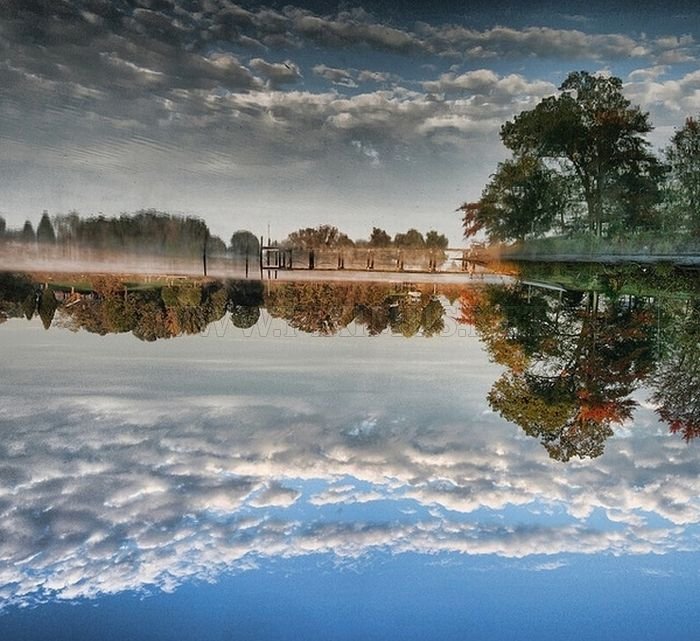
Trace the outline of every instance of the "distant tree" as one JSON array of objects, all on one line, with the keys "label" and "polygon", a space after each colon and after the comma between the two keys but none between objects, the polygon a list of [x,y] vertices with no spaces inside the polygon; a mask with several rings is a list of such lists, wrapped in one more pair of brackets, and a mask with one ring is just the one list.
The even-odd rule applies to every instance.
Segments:
[{"label": "distant tree", "polygon": [[225,254],[227,250],[226,244],[219,236],[209,235],[206,240],[206,246],[207,254],[211,256],[220,256]]},{"label": "distant tree", "polygon": [[229,251],[234,254],[243,256],[247,254],[250,256],[258,256],[260,249],[259,239],[251,232],[246,230],[237,230],[231,237],[230,242]]},{"label": "distant tree", "polygon": [[27,275],[7,272],[0,272],[0,319],[18,318],[24,315],[29,319],[32,317],[36,303],[36,298],[35,285]]},{"label": "distant tree", "polygon": [[36,235],[33,227],[30,221],[28,219],[24,224],[20,237],[21,241],[28,243],[36,241]]},{"label": "distant tree", "polygon": [[109,218],[101,215],[82,219],[74,213],[56,218],[55,222],[61,239],[68,239],[80,245],[91,248],[147,252],[158,254],[186,256],[200,256],[206,242],[208,251],[213,253],[224,248],[223,242],[210,234],[205,222],[195,217],[181,217],[150,209],[139,211],[133,214],[123,214],[117,218]]},{"label": "distant tree", "polygon": [[6,231],[6,223],[5,219],[1,216],[0,217],[0,239],[4,238]]},{"label": "distant tree", "polygon": [[694,236],[700,236],[700,123],[695,118],[688,118],[682,128],[675,133],[671,141],[671,145],[665,150],[665,156],[669,166],[669,184],[668,195],[672,211],[672,224],[676,225],[681,224]]},{"label": "distant tree", "polygon": [[431,248],[445,250],[448,246],[449,242],[447,238],[444,234],[439,234],[436,230],[431,230],[426,233],[425,239],[425,243],[426,247]]},{"label": "distant tree", "polygon": [[291,233],[284,242],[284,245],[300,249],[325,248],[352,247],[354,243],[346,234],[339,231],[335,226],[327,225],[322,225],[315,228],[303,228]]},{"label": "distant tree", "polygon": [[398,247],[418,249],[425,247],[425,240],[422,233],[412,228],[405,233],[396,233],[394,240],[394,245]]},{"label": "distant tree", "polygon": [[43,213],[36,232],[36,238],[39,243],[50,243],[52,244],[56,242],[56,235],[47,211],[45,210]]},{"label": "distant tree", "polygon": [[423,318],[423,305],[420,299],[416,299],[410,296],[402,295],[391,297],[389,307],[389,314],[390,326],[393,333],[400,334],[405,337],[411,337],[415,335],[420,331]]},{"label": "distant tree", "polygon": [[391,237],[386,231],[382,229],[377,227],[373,227],[372,232],[370,236],[369,242],[369,246],[377,248],[387,247],[391,245],[392,241]]}]

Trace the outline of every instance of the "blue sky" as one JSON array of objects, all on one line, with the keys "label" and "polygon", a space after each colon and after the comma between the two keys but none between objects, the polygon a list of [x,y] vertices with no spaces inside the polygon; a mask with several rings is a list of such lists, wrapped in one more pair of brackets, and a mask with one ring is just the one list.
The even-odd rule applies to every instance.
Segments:
[{"label": "blue sky", "polygon": [[569,71],[582,69],[621,76],[627,96],[650,112],[656,128],[650,140],[661,147],[687,116],[700,112],[699,15],[695,2],[590,2],[457,2],[257,3],[226,0],[65,0],[57,4],[10,0],[0,6],[0,80],[4,88],[0,100],[0,213],[14,226],[29,218],[36,223],[41,211],[115,214],[147,207],[203,216],[223,238],[242,226],[262,234],[268,223],[280,238],[298,227],[331,222],[355,237],[366,237],[375,224],[393,233],[414,226],[424,231],[434,226],[458,245],[461,233],[456,209],[464,200],[475,199],[504,152],[497,137],[501,123],[554,92]]},{"label": "blue sky", "polygon": [[38,321],[8,320],[0,333],[4,363],[0,389],[0,428],[3,434],[0,497],[0,591],[4,607],[0,627],[8,638],[47,638],[46,630],[59,628],[56,638],[170,638],[181,625],[181,636],[217,639],[236,632],[246,638],[391,638],[423,638],[432,630],[437,638],[520,638],[524,629],[541,638],[590,638],[602,625],[613,639],[690,639],[687,611],[698,584],[698,452],[658,423],[641,390],[635,420],[616,430],[601,458],[564,464],[551,460],[539,444],[489,411],[486,394],[502,369],[487,360],[476,338],[449,331],[435,338],[304,336],[263,322],[264,333],[235,330],[145,344],[128,335],[98,336],[61,329],[59,319],[48,333]]}]

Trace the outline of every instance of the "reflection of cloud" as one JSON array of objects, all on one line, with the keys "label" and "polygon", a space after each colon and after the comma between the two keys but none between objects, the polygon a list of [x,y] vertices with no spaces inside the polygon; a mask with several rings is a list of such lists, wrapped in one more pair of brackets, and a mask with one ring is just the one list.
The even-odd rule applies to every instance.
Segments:
[{"label": "reflection of cloud", "polygon": [[[382,146],[425,144],[432,148],[464,144],[465,138],[494,137],[502,121],[554,91],[552,83],[515,74],[501,76],[488,69],[446,72],[418,83],[426,92],[408,91],[394,73],[353,68],[343,69],[326,64],[326,48],[358,46],[409,54],[418,53],[485,59],[502,56],[610,59],[640,58],[653,69],[694,56],[696,45],[691,37],[634,38],[620,34],[589,34],[576,30],[537,27],[476,30],[457,25],[416,25],[413,30],[390,25],[362,10],[341,11],[334,15],[320,15],[298,7],[245,9],[231,2],[204,2],[197,11],[165,3],[157,9],[135,9],[92,2],[89,12],[78,2],[65,2],[52,20],[47,20],[44,6],[29,4],[0,20],[0,40],[8,56],[0,66],[0,80],[9,97],[0,105],[5,124],[5,143],[10,157],[23,154],[50,164],[73,162],[120,170],[133,168],[133,158],[153,153],[178,154],[185,148],[202,152],[198,170],[228,175],[239,166],[288,160],[280,149],[293,157],[312,158],[327,149],[331,158],[355,139],[379,153]],[[305,42],[320,45],[309,68],[339,88],[356,90],[360,83],[379,83],[385,89],[342,98],[336,92],[285,91],[303,79],[298,61],[270,62],[259,53],[272,57],[279,48],[298,50]],[[654,82],[654,72],[637,71],[630,90],[647,104],[658,102],[692,112],[694,104],[690,80],[682,88]],[[73,104],[78,102],[85,121],[100,118],[100,133],[76,123]],[[246,149],[231,160],[232,149]],[[51,131],[44,125],[51,118]]]},{"label": "reflection of cloud", "polygon": [[249,503],[255,507],[288,507],[295,503],[301,495],[299,491],[284,486],[276,482],[270,482],[261,493],[252,499]]},{"label": "reflection of cloud", "polygon": [[286,84],[293,84],[297,82],[301,79],[301,72],[298,65],[289,60],[282,63],[271,63],[259,58],[255,58],[250,61],[250,67],[266,78],[271,88],[278,88]]},{"label": "reflection of cloud", "polygon": [[[475,428],[392,414],[358,412],[341,420],[310,400],[289,404],[250,397],[195,397],[165,402],[101,397],[90,400],[31,400],[10,395],[4,404],[0,424],[4,436],[0,474],[0,578],[5,601],[28,601],[40,597],[70,598],[151,586],[171,590],[188,577],[212,578],[221,572],[253,567],[268,558],[322,553],[353,560],[377,551],[462,554],[492,554],[516,558],[573,553],[647,554],[697,547],[687,529],[700,521],[699,490],[692,449],[677,448],[677,443],[645,436],[609,442],[605,457],[564,467],[547,459],[536,442],[517,437],[494,416],[482,417]],[[336,521],[336,506],[352,504],[359,515],[353,522]],[[313,504],[322,519],[306,523],[296,511]],[[564,562],[558,559],[538,564],[537,570],[557,569]],[[609,526],[601,526],[592,516],[597,509],[608,514]],[[383,518],[377,519],[377,501],[381,501]]]},{"label": "reflection of cloud", "polygon": [[536,565],[531,568],[534,571],[553,571],[567,566],[569,564],[565,561],[561,560],[556,561],[541,563]]}]

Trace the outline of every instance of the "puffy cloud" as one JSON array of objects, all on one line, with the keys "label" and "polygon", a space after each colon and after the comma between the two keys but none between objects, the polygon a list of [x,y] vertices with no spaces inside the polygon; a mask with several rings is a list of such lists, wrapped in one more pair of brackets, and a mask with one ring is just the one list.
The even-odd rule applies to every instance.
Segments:
[{"label": "puffy cloud", "polygon": [[491,70],[485,69],[478,69],[480,70],[471,71],[458,75],[454,73],[446,73],[441,75],[437,81],[428,81],[423,83],[423,87],[428,91],[439,93],[457,90],[463,91],[482,92],[491,88],[497,83],[499,79],[497,74]]},{"label": "puffy cloud", "polygon": [[302,37],[326,46],[342,47],[363,45],[375,49],[407,53],[424,50],[425,46],[416,35],[408,31],[380,23],[361,9],[340,12],[336,17],[323,17],[306,10],[290,7],[285,10],[291,24],[289,26],[292,32]]},{"label": "puffy cloud", "polygon": [[[405,417],[386,407],[369,415],[346,406],[338,416],[308,396],[289,404],[284,398],[205,395],[166,400],[125,391],[123,396],[65,397],[6,394],[0,421],[3,437],[0,473],[0,584],[13,587],[7,603],[54,597],[67,599],[152,586],[169,590],[191,577],[214,578],[218,573],[256,567],[269,558],[322,554],[351,560],[376,552],[435,554],[492,554],[519,559],[542,554],[641,554],[698,549],[695,534],[700,515],[693,451],[641,427],[637,436],[609,443],[604,458],[564,466],[548,459],[540,446],[490,414],[468,427],[405,408]],[[351,523],[336,518],[335,507],[352,504],[360,513]],[[382,500],[386,518],[361,512]],[[566,562],[555,557],[533,569],[554,570]],[[320,511],[311,523],[302,517],[305,505]],[[601,526],[595,511],[608,514],[608,526]],[[367,403],[366,395],[358,395],[357,405]]]},{"label": "puffy cloud", "polygon": [[350,71],[338,68],[334,68],[321,64],[313,67],[314,74],[327,80],[333,84],[352,88],[357,86],[357,85]]},{"label": "puffy cloud", "polygon": [[271,63],[259,58],[253,58],[249,64],[252,69],[266,78],[270,87],[274,88],[278,88],[286,84],[293,84],[299,81],[302,77],[299,66],[289,60],[281,63]]},{"label": "puffy cloud", "polygon": [[398,75],[386,72],[367,70],[362,70],[358,72],[357,77],[358,82],[373,82],[378,84],[387,83],[396,83],[401,82],[401,78]]},{"label": "puffy cloud", "polygon": [[[687,116],[696,115],[700,110],[700,71],[691,72],[679,78],[665,80],[661,79],[662,72],[650,71],[639,73],[635,72],[630,75],[630,81],[625,86],[625,94],[635,103],[639,104],[651,113],[652,122],[661,127],[668,126],[681,126]],[[663,142],[669,142],[667,138]]]},{"label": "puffy cloud", "polygon": [[336,85],[354,88],[358,86],[358,83],[369,83],[398,85],[402,80],[400,76],[385,71],[360,70],[352,68],[348,69],[334,68],[321,64],[313,67],[313,73]]},{"label": "puffy cloud", "polygon": [[250,505],[257,507],[287,507],[292,505],[298,500],[301,495],[299,491],[285,486],[277,482],[270,482],[265,486],[264,490],[250,501]]},{"label": "puffy cloud", "polygon": [[669,69],[668,65],[655,65],[651,67],[635,69],[627,75],[630,82],[644,82],[653,81],[667,73]]},{"label": "puffy cloud", "polygon": [[697,58],[697,46],[691,36],[670,36],[653,39],[637,38],[622,34],[591,34],[579,30],[557,29],[546,27],[528,27],[520,29],[503,26],[499,26],[481,31],[458,25],[432,25],[420,23],[417,31],[435,52],[470,59],[512,57],[525,58],[536,56],[542,58],[606,60],[612,61],[629,58],[642,58],[654,61],[658,64],[670,64],[689,61]]}]

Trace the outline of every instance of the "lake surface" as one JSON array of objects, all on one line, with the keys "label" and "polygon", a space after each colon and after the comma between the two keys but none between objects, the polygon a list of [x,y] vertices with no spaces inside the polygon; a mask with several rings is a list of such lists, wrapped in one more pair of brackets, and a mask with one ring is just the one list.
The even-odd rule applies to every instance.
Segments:
[{"label": "lake surface", "polygon": [[2,300],[0,402],[0,636],[5,639],[693,639],[700,572],[700,467],[697,449],[700,304],[691,295],[638,296],[520,284],[435,286],[308,283],[178,283],[143,289],[100,280],[81,293],[55,283],[44,289],[20,276],[5,282]]}]

